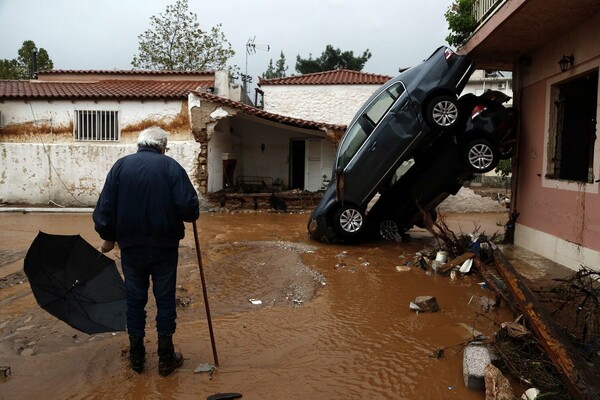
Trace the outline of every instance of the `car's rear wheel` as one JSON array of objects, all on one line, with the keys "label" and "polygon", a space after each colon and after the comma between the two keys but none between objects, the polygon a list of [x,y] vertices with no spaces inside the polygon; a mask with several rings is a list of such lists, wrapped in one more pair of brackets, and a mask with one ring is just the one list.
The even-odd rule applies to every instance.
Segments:
[{"label": "car's rear wheel", "polygon": [[334,227],[337,232],[345,238],[351,238],[359,235],[363,231],[364,227],[365,217],[361,210],[360,210],[354,206],[348,205],[342,205],[336,212],[334,216]]},{"label": "car's rear wheel", "polygon": [[386,240],[397,240],[401,233],[400,229],[396,221],[389,219],[385,219],[380,222],[379,227],[379,232],[381,237]]},{"label": "car's rear wheel", "polygon": [[484,173],[492,170],[499,164],[499,156],[498,149],[489,140],[482,138],[471,141],[465,148],[463,154],[463,158],[466,165],[475,173]]},{"label": "car's rear wheel", "polygon": [[442,130],[447,130],[455,127],[459,120],[459,110],[456,98],[449,95],[443,95],[435,98],[427,105],[427,122],[434,128]]}]

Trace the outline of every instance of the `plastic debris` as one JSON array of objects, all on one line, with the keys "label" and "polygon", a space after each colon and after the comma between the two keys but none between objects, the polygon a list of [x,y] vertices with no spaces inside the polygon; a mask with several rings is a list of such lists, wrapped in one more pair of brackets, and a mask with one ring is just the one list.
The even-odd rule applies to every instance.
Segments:
[{"label": "plastic debris", "polygon": [[521,397],[522,400],[534,400],[538,396],[540,392],[538,389],[534,388],[529,388],[531,389],[526,390]]},{"label": "plastic debris", "polygon": [[473,264],[473,259],[471,258],[464,261],[459,270],[460,272],[464,274],[470,272],[471,268]]},{"label": "plastic debris", "polygon": [[250,302],[254,305],[261,305],[262,303],[262,301],[258,299],[249,299]]}]

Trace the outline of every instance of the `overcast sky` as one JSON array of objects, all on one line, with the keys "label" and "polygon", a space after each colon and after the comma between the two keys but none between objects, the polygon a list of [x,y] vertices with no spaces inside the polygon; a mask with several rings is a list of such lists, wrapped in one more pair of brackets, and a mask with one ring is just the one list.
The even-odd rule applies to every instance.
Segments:
[{"label": "overcast sky", "polygon": [[[230,64],[239,66],[243,74],[246,69],[254,81],[267,69],[269,59],[278,60],[281,52],[285,55],[288,67],[287,76],[295,74],[296,55],[319,57],[328,44],[343,51],[352,50],[357,57],[367,49],[373,54],[362,71],[396,76],[398,69],[415,65],[427,57],[440,45],[444,45],[449,29],[443,15],[453,0],[298,0],[294,1],[244,0],[189,0],[189,9],[197,14],[201,27],[207,30],[221,22],[223,32],[236,53]],[[92,69],[97,70],[132,69],[131,60],[138,50],[138,36],[150,28],[150,17],[165,12],[167,4],[174,4],[176,0],[0,0],[0,59],[14,59],[24,40],[33,40],[38,48],[46,49],[56,69]],[[246,55],[246,44],[252,37],[257,47],[256,54]],[[270,45],[270,51],[261,50],[261,45]]]}]

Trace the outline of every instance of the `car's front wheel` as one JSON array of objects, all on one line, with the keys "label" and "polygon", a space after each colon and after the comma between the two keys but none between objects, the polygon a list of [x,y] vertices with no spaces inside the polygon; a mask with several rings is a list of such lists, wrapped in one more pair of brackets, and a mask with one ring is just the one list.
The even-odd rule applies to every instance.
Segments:
[{"label": "car's front wheel", "polygon": [[459,108],[455,97],[448,95],[443,95],[435,98],[427,105],[427,121],[433,128],[441,130],[447,130],[455,127],[459,120]]},{"label": "car's front wheel", "polygon": [[480,139],[476,139],[470,142],[465,148],[463,154],[463,158],[466,165],[475,173],[483,173],[491,171],[498,165],[500,156],[497,148],[487,139],[482,138]]},{"label": "car's front wheel", "polygon": [[346,205],[342,205],[336,212],[334,216],[334,228],[339,234],[345,238],[350,238],[358,236],[364,230],[365,217],[361,210],[354,206]]}]

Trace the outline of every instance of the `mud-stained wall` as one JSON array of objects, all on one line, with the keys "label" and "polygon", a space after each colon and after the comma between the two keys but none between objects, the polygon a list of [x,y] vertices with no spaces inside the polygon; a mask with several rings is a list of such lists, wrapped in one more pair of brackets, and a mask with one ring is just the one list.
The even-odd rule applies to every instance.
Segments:
[{"label": "mud-stained wall", "polygon": [[[515,234],[515,243],[574,269],[584,265],[600,270],[600,215],[600,199],[598,179],[600,179],[600,140],[595,141],[592,170],[595,182],[586,183],[555,179],[547,176],[553,155],[551,145],[553,128],[551,92],[552,86],[569,80],[600,67],[600,48],[597,39],[600,35],[600,13],[568,34],[551,42],[533,54],[529,63],[520,66],[519,74],[523,83],[521,90],[521,127],[518,158],[517,197],[516,211],[520,213]],[[575,63],[566,73],[561,72],[557,63],[563,54],[574,54]],[[596,117],[596,132],[598,128],[597,120],[600,116],[600,94],[599,90]]]},{"label": "mud-stained wall", "polygon": [[[187,101],[74,101],[34,101],[30,103],[7,101],[0,106],[4,123],[0,131],[0,202],[10,204],[44,205],[54,203],[65,206],[94,206],[109,169],[118,158],[136,151],[136,141],[140,131],[151,126],[159,126],[170,133],[167,156],[173,157],[184,167],[198,191],[199,185],[197,177],[198,157],[201,147],[194,139],[190,129],[190,119]],[[76,142],[73,133],[73,111],[82,109],[93,110],[119,110],[120,139],[116,142]]]},{"label": "mud-stained wall", "polygon": [[[160,124],[167,125],[175,123],[175,127],[181,124],[176,121],[183,116],[188,122],[187,102],[178,101],[141,101],[137,100],[109,101],[102,100],[94,101],[83,100],[69,101],[65,100],[39,101],[5,100],[0,106],[1,115],[0,128],[0,141],[5,142],[27,142],[34,141],[39,134],[48,133],[47,141],[58,142],[73,141],[73,123],[76,110],[113,111],[118,111],[120,128],[122,132],[138,131],[152,124]],[[189,123],[187,123],[183,132],[189,132]]]},{"label": "mud-stained wall", "polygon": [[[0,202],[8,204],[33,205],[45,205],[55,203],[59,205],[73,207],[94,206],[104,183],[105,177],[113,163],[119,158],[136,151],[135,143],[123,144],[44,144],[22,143],[0,143]],[[193,141],[170,141],[168,155],[180,162],[192,179],[196,168],[195,161],[199,145]]]}]

